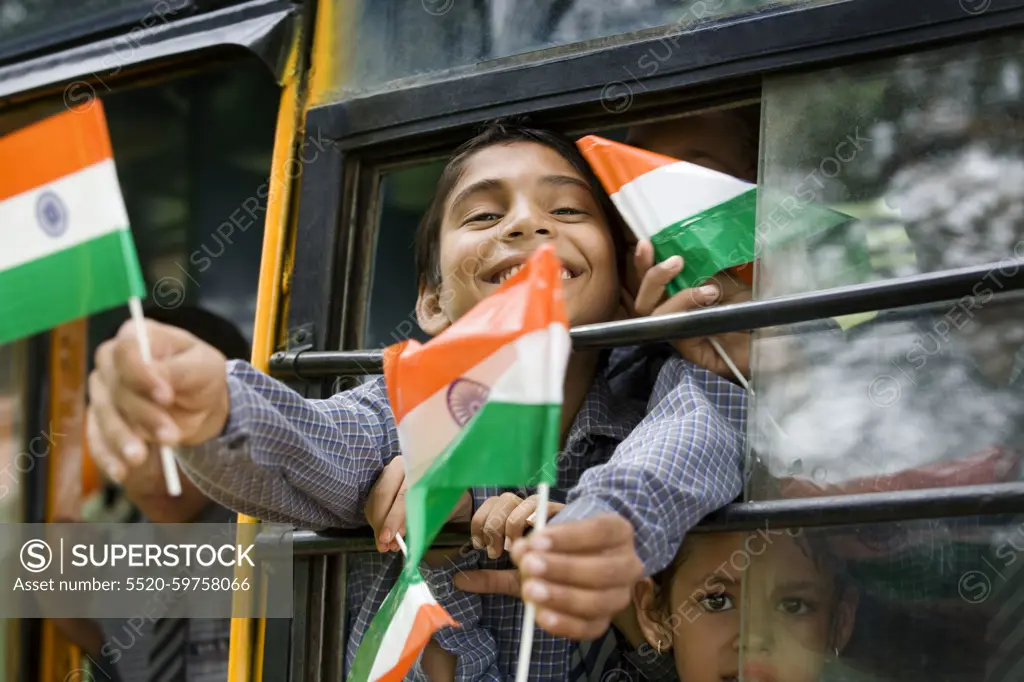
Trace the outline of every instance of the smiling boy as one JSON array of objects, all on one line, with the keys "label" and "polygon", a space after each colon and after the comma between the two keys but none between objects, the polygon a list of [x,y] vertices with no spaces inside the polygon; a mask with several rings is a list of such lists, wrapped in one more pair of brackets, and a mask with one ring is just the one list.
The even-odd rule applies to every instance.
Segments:
[{"label": "smiling boy", "polygon": [[[521,542],[513,553],[538,606],[536,639],[529,680],[565,680],[569,673],[570,639],[594,638],[606,629],[612,615],[629,603],[631,586],[642,576],[668,564],[683,534],[704,515],[739,493],[744,401],[742,390],[680,359],[666,363],[651,394],[650,370],[641,353],[628,370],[613,376],[606,352],[573,352],[565,376],[559,484],[551,492],[569,503],[552,526]],[[211,347],[180,331],[149,323],[154,365],[143,365],[131,327],[97,352],[97,369],[90,378],[91,448],[111,466],[144,462],[143,438],[179,445],[181,466],[203,491],[226,506],[259,518],[316,528],[361,526],[370,489],[401,450],[382,377],[325,400],[309,400],[244,363],[228,363]],[[460,148],[446,166],[416,239],[420,288],[416,312],[421,327],[432,336],[440,333],[492,291],[541,244],[552,244],[565,266],[565,302],[571,325],[612,320],[618,313],[620,283],[617,215],[575,145],[551,132],[495,123]],[[524,604],[506,595],[473,595],[457,591],[437,596],[462,627],[442,630],[435,639],[456,658],[456,679],[506,679],[514,673]],[[349,660],[401,567],[396,554],[354,556],[348,580],[352,621]],[[453,562],[448,571],[509,568],[507,556],[493,561],[472,553]],[[500,491],[476,488],[470,493],[475,507]]]}]

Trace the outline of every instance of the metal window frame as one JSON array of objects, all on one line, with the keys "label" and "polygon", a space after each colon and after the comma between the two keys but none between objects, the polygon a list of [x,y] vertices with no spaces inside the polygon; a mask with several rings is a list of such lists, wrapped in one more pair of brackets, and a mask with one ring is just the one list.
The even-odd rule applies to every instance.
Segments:
[{"label": "metal window frame", "polygon": [[[664,35],[569,56],[490,70],[319,106],[307,112],[305,131],[323,150],[304,165],[300,187],[294,266],[289,280],[288,347],[271,358],[271,370],[294,378],[311,398],[331,394],[335,376],[380,372],[379,352],[336,353],[330,349],[359,348],[371,279],[380,174],[388,165],[448,152],[464,139],[472,126],[498,116],[530,112],[536,122],[571,133],[620,126],[666,114],[759,98],[763,76],[783,72],[804,72],[963,42],[1024,27],[1024,0],[992,0],[986,12],[969,15],[956,1],[906,0],[895,6],[887,0],[846,0],[829,4],[801,4],[702,24],[678,33],[678,48],[650,74],[623,71],[676,34]],[[591,347],[800,323],[840,314],[930,303],[965,296],[988,269],[967,269],[644,320],[573,329],[574,343]],[[1024,512],[1024,484],[1010,484],[733,504],[708,517],[697,529],[704,532],[791,525],[814,526]],[[329,534],[296,531],[296,567],[329,555],[373,549],[367,533]],[[617,115],[609,105],[609,85],[621,85],[631,89],[629,108]],[[293,658],[290,680],[320,679],[317,673]],[[1024,278],[1016,261],[1014,274],[1004,278],[1006,292],[1021,290]],[[305,582],[306,595],[295,604],[330,598],[327,583],[310,593]],[[295,618],[292,642],[303,643],[313,634]],[[438,546],[460,546],[464,533],[438,538]],[[344,624],[344,601],[330,610]],[[312,627],[324,628],[322,613]]]}]

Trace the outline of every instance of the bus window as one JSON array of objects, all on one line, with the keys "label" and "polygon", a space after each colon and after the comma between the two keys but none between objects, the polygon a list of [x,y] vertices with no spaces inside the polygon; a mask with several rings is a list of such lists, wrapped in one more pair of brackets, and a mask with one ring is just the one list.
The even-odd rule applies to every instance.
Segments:
[{"label": "bus window", "polygon": [[758,240],[760,259],[757,300],[900,276],[994,263],[974,289],[975,298],[836,320],[837,324],[794,334],[768,329],[755,334],[753,368],[758,397],[751,413],[751,439],[759,465],[752,470],[749,498],[761,499],[1019,481],[1024,441],[1024,326],[1020,298],[999,297],[1008,262],[1024,257],[1024,114],[1019,106],[1024,68],[1024,45],[1018,37],[1006,37],[867,64],[765,81]]},{"label": "bus window", "polygon": [[[244,59],[156,85],[112,93],[103,97],[119,178],[148,290],[147,305],[168,309],[190,304],[205,308],[231,321],[251,341],[273,139],[280,90],[264,67],[257,59]],[[93,344],[127,318],[127,308],[121,307],[93,317],[89,328]]]},{"label": "bus window", "polygon": [[364,347],[378,348],[409,338],[426,341],[416,321],[415,308],[417,285],[415,274],[413,250],[413,237],[420,219],[430,200],[437,180],[444,166],[443,161],[425,163],[385,173],[381,179],[380,199],[381,207],[377,234],[377,254],[373,261],[372,286],[368,308]]},{"label": "bus window", "polygon": [[[634,65],[638,75],[651,75],[676,47],[678,34],[702,22],[755,11],[794,2],[790,0],[632,0],[626,3],[615,0],[483,0],[462,3],[455,0],[424,0],[405,3],[358,2],[357,8],[338,13],[338,22],[353,23],[361,28],[353,36],[343,31],[347,45],[339,39],[336,51],[342,80],[334,84],[330,99],[346,98],[382,90],[402,79],[439,79],[481,68],[481,62],[499,66],[522,54],[524,60],[563,55],[605,45],[648,37],[666,36],[662,49],[653,49]],[[623,71],[625,78],[633,64]]]}]

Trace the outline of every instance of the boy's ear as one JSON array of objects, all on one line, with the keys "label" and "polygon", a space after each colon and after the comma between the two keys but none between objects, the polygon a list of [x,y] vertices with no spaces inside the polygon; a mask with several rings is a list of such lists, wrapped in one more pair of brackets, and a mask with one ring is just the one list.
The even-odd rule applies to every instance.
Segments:
[{"label": "boy's ear", "polygon": [[852,635],[856,619],[856,614],[859,603],[859,594],[855,587],[849,587],[838,604],[835,620],[835,635],[834,646],[840,652],[846,647]]},{"label": "boy's ear", "polygon": [[665,622],[666,615],[655,605],[655,587],[651,578],[644,578],[633,587],[633,604],[637,620],[640,628],[649,645],[658,649],[661,654],[671,650],[673,640],[670,631]]},{"label": "boy's ear", "polygon": [[425,285],[421,285],[416,307],[417,321],[421,328],[429,335],[433,337],[444,331],[451,323],[441,304],[440,296],[435,288]]}]

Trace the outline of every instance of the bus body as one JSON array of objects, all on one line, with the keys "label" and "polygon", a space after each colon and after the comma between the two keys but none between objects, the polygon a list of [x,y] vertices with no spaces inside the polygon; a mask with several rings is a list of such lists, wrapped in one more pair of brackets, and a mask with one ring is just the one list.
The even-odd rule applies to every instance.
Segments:
[{"label": "bus body", "polygon": [[[819,0],[569,1],[458,0],[190,3],[183,4],[154,23],[152,4],[123,15],[92,43],[89,21],[74,23],[77,46],[48,46],[45,35],[25,31],[22,52],[0,50],[0,133],[86,94],[101,97],[111,113],[111,133],[135,232],[155,304],[192,300],[251,322],[252,362],[312,398],[326,397],[379,370],[382,347],[421,334],[416,325],[411,239],[447,155],[487,119],[522,114],[576,138],[593,133],[622,140],[630,127],[740,107],[758,107],[758,273],[752,303],[572,331],[576,348],[603,348],[746,330],[754,332],[744,498],[707,518],[694,533],[805,533],[822,539],[861,598],[851,637],[827,659],[827,680],[1007,682],[1024,677],[1019,648],[1024,537],[1022,344],[1018,310],[1024,258],[1024,134],[1024,0]],[[295,534],[294,619],[234,621],[230,682],[344,679],[350,615],[346,579],[353,553],[375,551],[368,531]],[[48,421],[80,419],[93,319],[0,350],[12,459]],[[83,478],[79,438],[21,477],[19,497],[5,498],[11,521],[61,519],[56,490]],[[24,680],[55,679],[78,664],[47,626],[20,625],[21,644],[5,652]],[[793,229],[810,204],[828,206],[853,218],[839,235]],[[189,123],[161,123],[163,148],[131,126],[166,109]],[[166,177],[175,163],[196,176],[158,197],[146,177]],[[438,544],[464,548],[465,529],[452,528]],[[125,38],[142,27],[112,62],[113,32]],[[745,580],[754,585],[768,574],[753,567]],[[756,591],[746,590],[740,604],[750,610]],[[126,182],[122,163],[139,166]],[[45,662],[64,651],[62,668]],[[734,559],[756,566],[752,552]],[[244,131],[233,128],[266,114]]]}]

